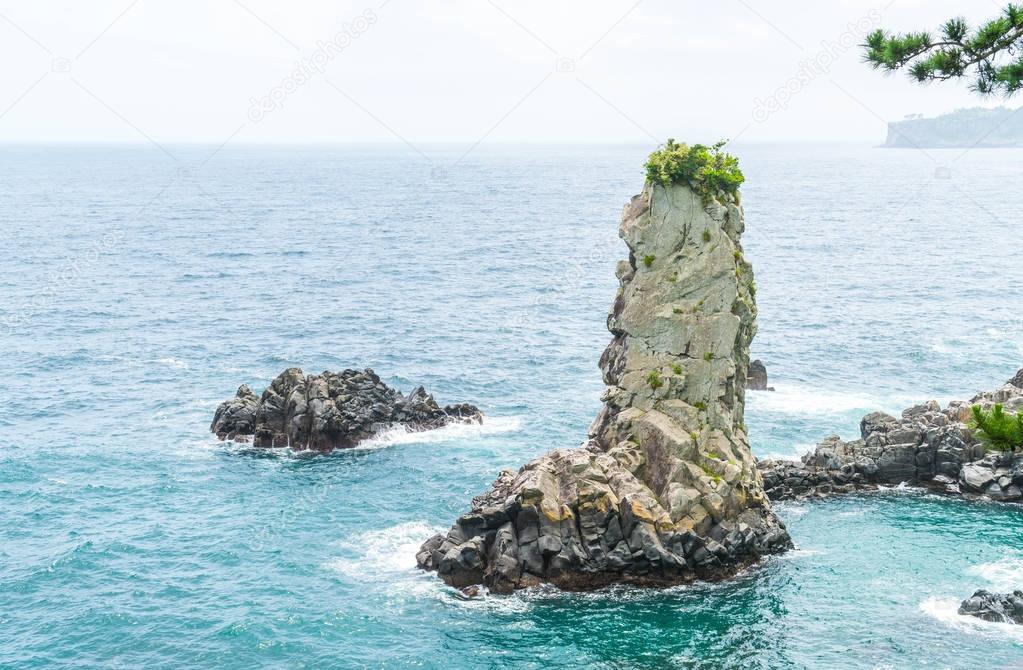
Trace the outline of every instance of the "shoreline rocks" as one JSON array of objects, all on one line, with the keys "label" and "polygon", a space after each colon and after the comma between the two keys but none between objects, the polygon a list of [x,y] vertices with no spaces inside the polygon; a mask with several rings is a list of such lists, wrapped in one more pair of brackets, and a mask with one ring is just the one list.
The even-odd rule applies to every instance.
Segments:
[{"label": "shoreline rocks", "polygon": [[749,370],[747,376],[747,390],[752,391],[774,391],[774,388],[768,386],[768,377],[765,364],[761,360],[757,359],[750,363]]},{"label": "shoreline rocks", "polygon": [[1023,452],[987,453],[969,425],[973,404],[988,409],[995,404],[1003,404],[1009,412],[1023,411],[1023,369],[1013,379],[995,391],[980,393],[967,402],[954,400],[944,409],[934,400],[904,410],[900,419],[878,411],[867,415],[860,421],[860,439],[845,442],[838,436],[829,436],[799,461],[765,460],[758,463],[768,496],[773,500],[825,496],[904,483],[924,486],[951,495],[982,496],[998,501],[1011,502],[1023,501]]},{"label": "shoreline rocks", "polygon": [[354,447],[390,427],[401,425],[412,431],[423,431],[442,427],[451,423],[482,423],[480,409],[468,404],[441,406],[420,386],[407,396],[383,383],[372,369],[358,370],[347,369],[337,373],[326,371],[318,375],[306,375],[298,367],[283,371],[259,397],[246,385],[241,386],[234,397],[222,403],[216,411],[210,430],[222,440],[251,441],[256,447],[286,447],[324,451]]},{"label": "shoreline rocks", "polygon": [[964,600],[958,609],[958,614],[963,615],[973,616],[989,622],[1023,624],[1023,591],[1017,590],[1010,594],[1003,594],[991,593],[985,590],[978,590],[969,598]]},{"label": "shoreline rocks", "polygon": [[793,546],[783,523],[772,512],[750,450],[743,420],[750,343],[756,330],[753,275],[739,242],[744,226],[739,198],[722,194],[708,202],[685,185],[664,186],[649,184],[625,208],[619,234],[629,247],[629,259],[618,264],[620,287],[607,321],[613,338],[599,361],[606,385],[604,404],[582,448],[553,450],[515,471],[503,471],[487,492],[477,497],[447,533],[428,539],[417,554],[417,564],[458,589],[482,584],[494,592],[508,592],[546,582],[567,590],[593,589],[615,583],[657,586],[728,577],[765,556]]}]

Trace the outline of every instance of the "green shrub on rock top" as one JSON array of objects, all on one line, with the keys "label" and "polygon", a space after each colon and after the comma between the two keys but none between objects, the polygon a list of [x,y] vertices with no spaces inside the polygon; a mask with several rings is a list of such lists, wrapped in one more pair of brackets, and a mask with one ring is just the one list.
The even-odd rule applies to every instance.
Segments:
[{"label": "green shrub on rock top", "polygon": [[978,432],[978,437],[988,448],[1000,451],[1012,451],[1023,448],[1023,412],[1015,414],[1007,414],[1001,404],[995,404],[991,410],[985,410],[977,404],[972,407],[973,418],[972,425]]},{"label": "green shrub on rock top", "polygon": [[720,191],[734,195],[744,180],[744,176],[739,168],[737,158],[721,151],[726,142],[721,141],[709,147],[701,144],[688,145],[676,143],[674,139],[669,139],[665,145],[651,153],[645,166],[647,178],[650,182],[668,186],[675,184],[687,184],[707,202]]}]

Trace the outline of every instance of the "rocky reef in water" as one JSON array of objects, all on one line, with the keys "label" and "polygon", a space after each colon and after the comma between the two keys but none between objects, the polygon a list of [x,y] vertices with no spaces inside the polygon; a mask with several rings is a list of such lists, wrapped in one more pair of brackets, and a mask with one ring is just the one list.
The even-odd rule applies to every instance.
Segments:
[{"label": "rocky reef in water", "polygon": [[774,388],[768,386],[768,376],[765,364],[761,360],[757,359],[750,363],[747,378],[747,390],[754,391],[774,391]]},{"label": "rocky reef in water", "polygon": [[344,370],[337,373],[327,372],[317,375],[305,375],[299,368],[291,368],[281,373],[259,397],[246,384],[239,388],[235,397],[223,402],[216,411],[210,430],[220,438],[252,443],[258,447],[286,447],[326,451],[341,448],[351,448],[393,426],[403,426],[412,432],[439,428],[451,423],[481,423],[483,414],[475,406],[464,404],[441,406],[420,386],[407,396],[383,383],[373,370]]},{"label": "rocky reef in water", "polygon": [[973,616],[989,622],[1023,624],[1023,591],[1017,590],[1010,594],[1002,594],[990,593],[985,590],[978,590],[969,598],[963,601],[958,609],[958,614]]},{"label": "rocky reef in water", "polygon": [[904,483],[925,486],[953,495],[984,496],[997,501],[1014,502],[1023,500],[1023,452],[987,452],[970,425],[972,405],[988,408],[1001,403],[1007,412],[1023,411],[1023,369],[997,390],[980,393],[968,401],[953,401],[943,408],[934,400],[903,410],[900,419],[881,412],[870,413],[861,420],[859,440],[844,441],[838,436],[829,436],[799,461],[767,460],[758,463],[768,496],[775,500],[824,496]]},{"label": "rocky reef in water", "polygon": [[481,584],[499,593],[547,582],[565,589],[590,589],[618,582],[646,585],[666,585],[728,576],[764,556],[793,546],[784,525],[772,512],[749,446],[743,418],[750,343],[756,331],[755,287],[751,267],[742,253],[743,212],[737,194],[706,199],[685,185],[648,184],[625,208],[619,232],[629,249],[629,260],[618,263],[619,290],[607,321],[613,339],[599,361],[606,385],[603,407],[590,429],[590,440],[580,448],[555,450],[532,461],[517,471],[502,471],[490,490],[472,500],[471,510],[457,520],[449,532],[428,539],[417,554],[418,564],[457,588]]}]

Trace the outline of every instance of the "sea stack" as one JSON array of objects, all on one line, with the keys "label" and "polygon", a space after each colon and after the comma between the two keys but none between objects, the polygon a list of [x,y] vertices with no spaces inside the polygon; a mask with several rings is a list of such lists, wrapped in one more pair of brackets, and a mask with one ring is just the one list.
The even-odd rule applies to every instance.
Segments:
[{"label": "sea stack", "polygon": [[619,231],[630,253],[617,267],[620,288],[607,321],[613,339],[599,360],[605,383],[604,406],[590,428],[589,441],[580,448],[555,450],[525,465],[517,472],[503,471],[489,491],[473,500],[471,511],[459,518],[448,533],[428,539],[417,555],[418,564],[457,588],[482,584],[499,593],[547,582],[572,591],[619,583],[658,586],[725,577],[771,553],[792,547],[786,528],[772,512],[749,446],[743,418],[750,343],[757,329],[753,271],[742,253],[743,212],[737,192],[700,193],[691,183],[648,183],[626,206]]}]

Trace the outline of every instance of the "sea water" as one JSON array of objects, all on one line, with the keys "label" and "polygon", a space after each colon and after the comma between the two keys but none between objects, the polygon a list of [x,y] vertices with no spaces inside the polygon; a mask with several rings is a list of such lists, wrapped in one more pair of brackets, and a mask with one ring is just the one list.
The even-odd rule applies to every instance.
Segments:
[{"label": "sea water", "polygon": [[[964,619],[954,609],[976,589],[1023,589],[1023,519],[1020,507],[947,499],[907,489],[777,506],[798,548],[725,583],[650,591],[622,588],[579,595],[543,589],[467,600],[415,566],[414,552],[432,533],[444,530],[497,475],[553,448],[578,446],[600,404],[599,355],[609,339],[604,322],[616,289],[613,266],[626,252],[616,233],[622,207],[642,186],[646,147],[515,146],[425,147],[424,156],[401,147],[136,146],[8,146],[0,150],[0,290],[0,667],[250,668],[945,668],[1020,667],[1023,634],[1009,626]],[[752,354],[766,362],[775,392],[749,393],[746,421],[756,455],[795,457],[829,434],[856,437],[860,415],[934,398],[944,401],[998,386],[1023,365],[1022,150],[884,150],[863,146],[734,146],[745,170],[746,253],[755,268],[760,316]],[[359,449],[324,455],[259,450],[217,441],[207,432],[214,408],[243,382],[259,390],[290,365],[312,372],[369,366],[401,390],[423,383],[442,402],[476,402],[487,414],[485,423],[411,435],[393,431]]]}]

